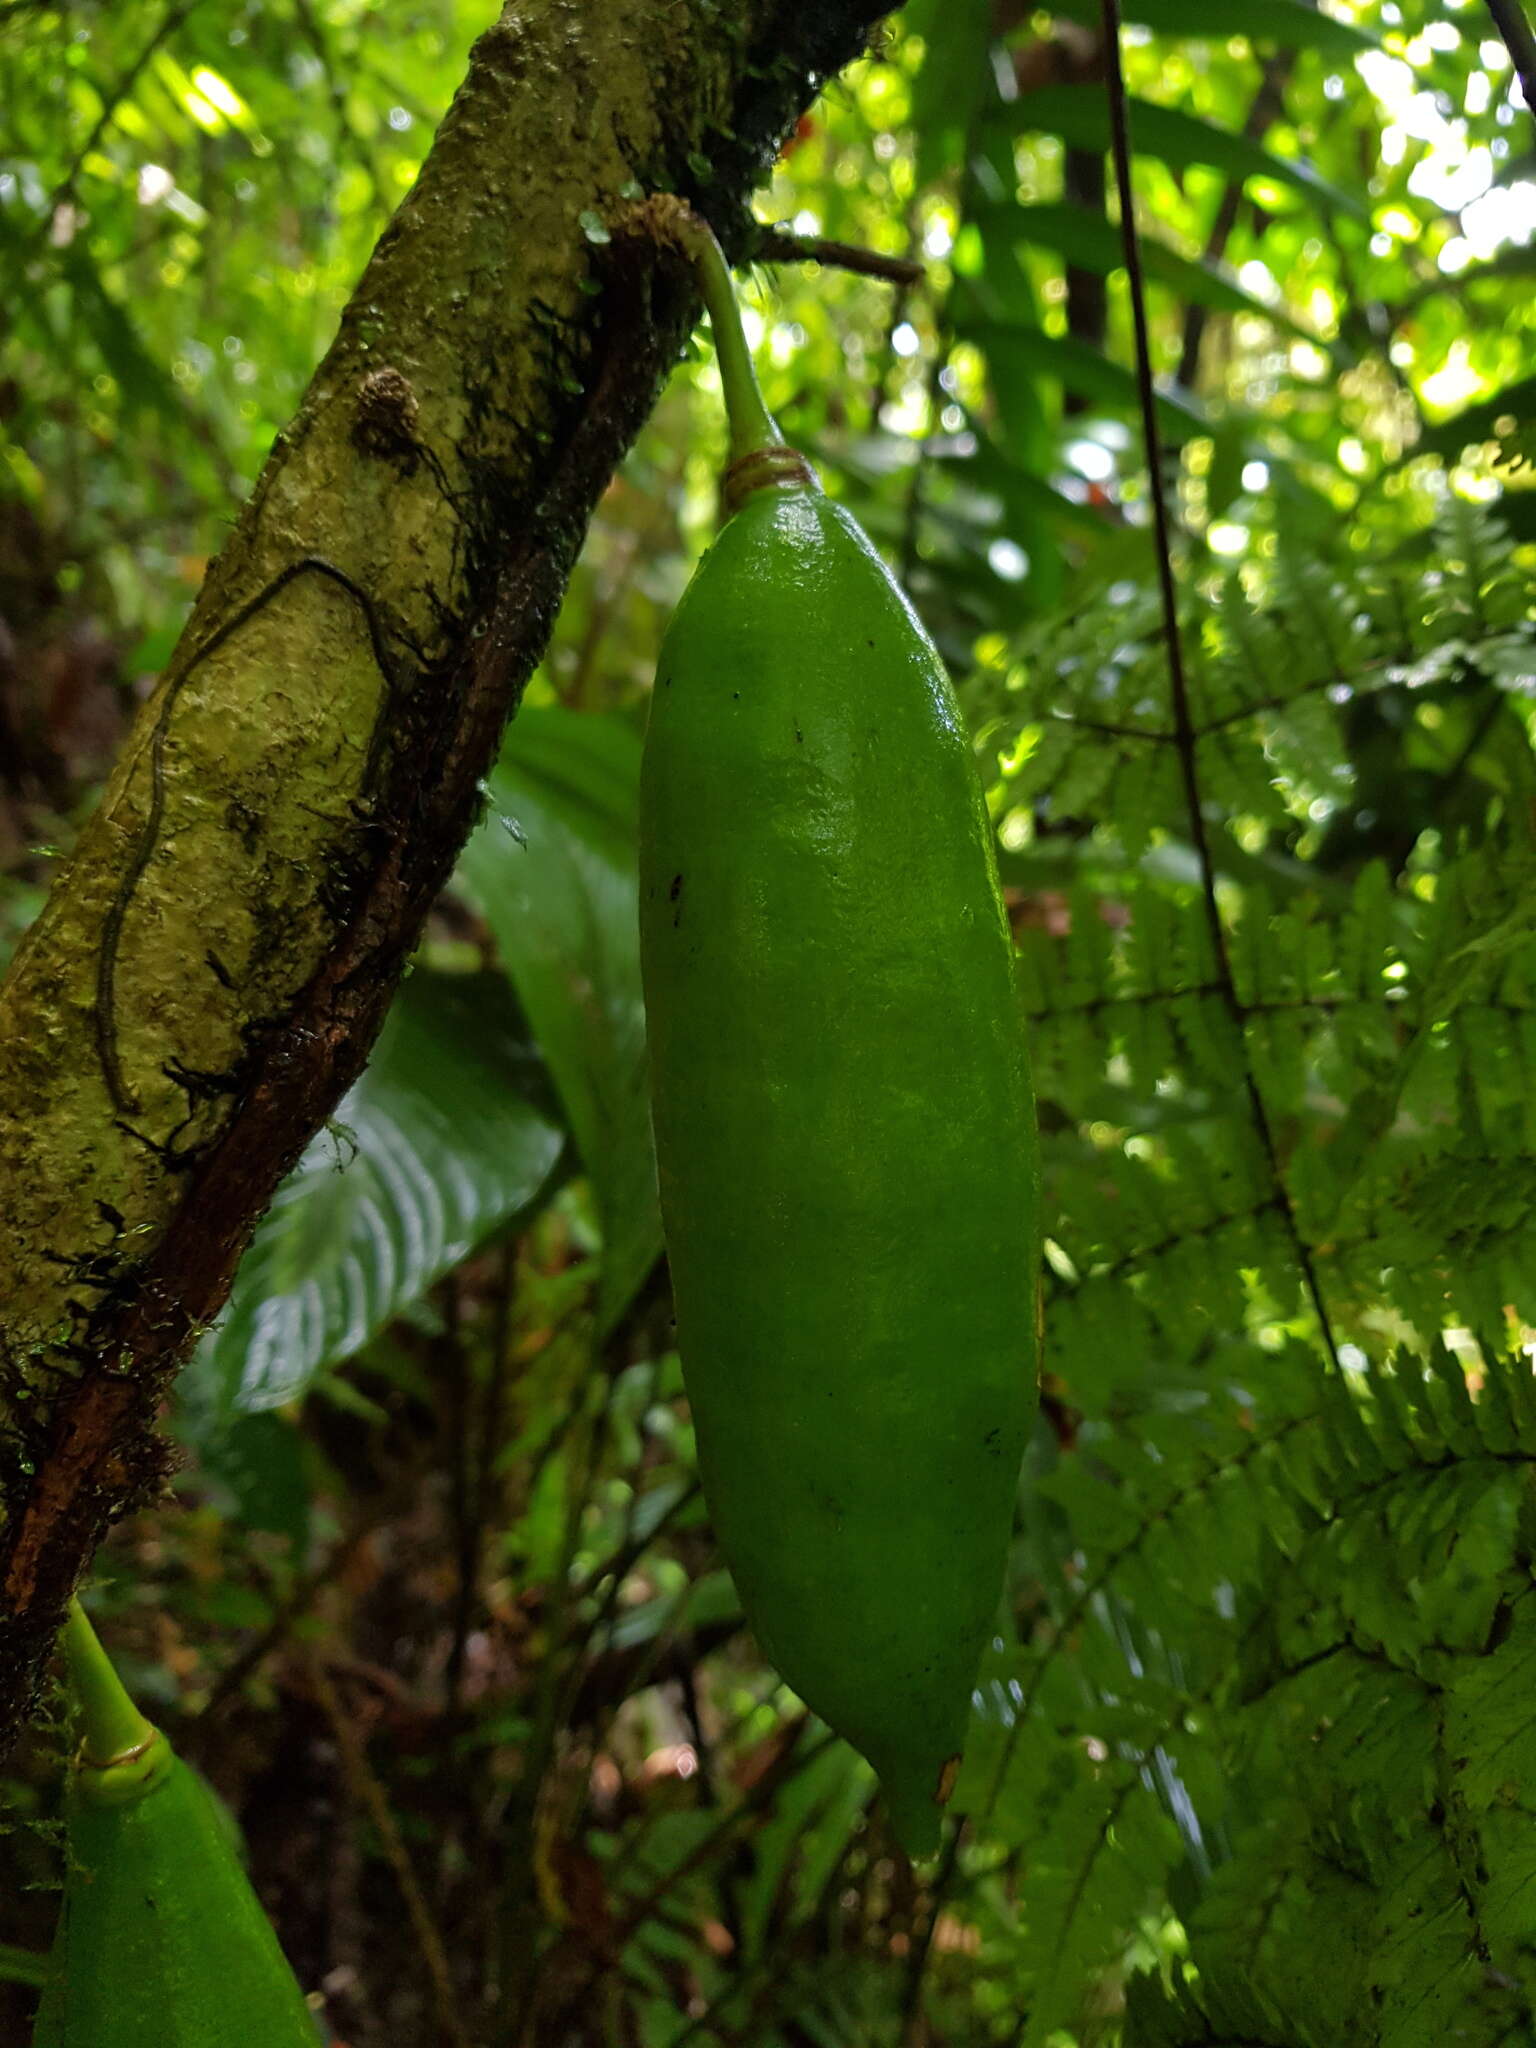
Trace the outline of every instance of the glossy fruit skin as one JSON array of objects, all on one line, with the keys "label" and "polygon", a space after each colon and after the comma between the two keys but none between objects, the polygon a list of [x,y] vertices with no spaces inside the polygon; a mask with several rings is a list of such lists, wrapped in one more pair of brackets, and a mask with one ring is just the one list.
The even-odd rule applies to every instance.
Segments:
[{"label": "glossy fruit skin", "polygon": [[915,613],[854,521],[811,483],[751,493],[703,560],[665,637],[648,724],[641,793],[641,936],[657,1158],[681,1355],[710,1511],[751,1624],[788,1684],[876,1767],[899,1835],[913,1854],[931,1850],[1004,1574],[1018,1469],[1034,1404],[1038,1205],[1034,1114],[1010,942],[972,749],[943,667]]},{"label": "glossy fruit skin", "polygon": [[62,1913],[33,2039],[33,2048],[319,2048],[318,2028],[240,1864],[230,1828],[204,1783],[177,1757],[157,1783],[141,1794],[113,1804],[85,1791],[78,1776],[69,1796],[69,1862]]}]

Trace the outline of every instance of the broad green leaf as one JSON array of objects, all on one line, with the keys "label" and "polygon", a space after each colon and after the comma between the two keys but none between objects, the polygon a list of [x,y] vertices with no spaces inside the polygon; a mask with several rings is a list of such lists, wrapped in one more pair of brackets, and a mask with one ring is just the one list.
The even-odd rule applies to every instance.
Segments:
[{"label": "broad green leaf", "polygon": [[1064,527],[1101,542],[1110,528],[1102,513],[1091,505],[1071,499],[1053,485],[1024,471],[995,441],[981,440],[974,454],[956,456],[951,467],[974,490],[996,496],[1003,510],[1002,533],[1016,539],[1023,528],[1033,526],[1055,533]]},{"label": "broad green leaf", "polygon": [[[1131,0],[1124,17],[1130,22],[1178,40],[1244,38],[1257,43],[1272,43],[1284,48],[1311,49],[1342,59],[1380,46],[1377,37],[1302,0]],[[1068,18],[1097,26],[1101,17],[1095,0],[1060,0],[1055,10]]]},{"label": "broad green leaf", "polygon": [[231,1422],[196,1397],[197,1380],[194,1375],[193,1388],[181,1402],[176,1421],[176,1433],[197,1451],[199,1478],[209,1478],[227,1490],[233,1501],[236,1521],[242,1528],[285,1536],[301,1556],[310,1529],[310,1491],[303,1436],[290,1420],[270,1411],[238,1415]]},{"label": "broad green leaf", "polygon": [[[982,348],[990,357],[1006,361],[1010,373],[1029,378],[1045,377],[1058,380],[1064,388],[1085,397],[1102,400],[1121,411],[1136,413],[1140,401],[1135,373],[1075,337],[1052,335],[1026,324],[960,318],[956,331]],[[1164,432],[1179,441],[1209,430],[1204,405],[1192,394],[1173,387],[1157,392],[1157,406]]]},{"label": "broad green leaf", "polygon": [[644,1010],[639,977],[637,856],[639,741],[629,725],[616,720],[540,707],[518,715],[489,783],[489,813],[466,847],[456,878],[489,923],[554,1081],[591,1183],[605,1238],[598,1319],[610,1329],[659,1255],[661,1242],[645,1072]]},{"label": "broad green leaf", "polygon": [[[1017,511],[1047,525],[1059,521],[1102,536],[1103,521],[1086,507],[1067,498],[1051,484],[1018,465],[994,439],[984,438],[984,423],[968,415],[967,423],[978,439],[974,453],[964,443],[931,445],[921,457],[938,475],[951,475],[971,489],[1001,502],[1005,522],[993,532],[1012,533],[1009,517]],[[846,473],[867,482],[914,465],[920,454],[915,444],[887,438],[850,443],[840,465]],[[859,506],[860,519],[868,532],[894,552],[899,545],[905,509],[894,512],[872,500]],[[924,516],[943,526],[947,516],[943,509],[928,507]]]},{"label": "broad green leaf", "polygon": [[[956,251],[956,281],[951,303],[954,310],[973,299],[983,315],[1036,329],[1041,326],[1041,305],[1028,257],[1010,234],[984,234],[973,221],[962,232],[962,247]],[[1016,474],[1034,479],[1047,477],[1055,463],[1058,401],[1027,374],[1015,374],[1011,358],[992,363],[989,385],[993,403],[985,435]],[[1031,564],[1031,583],[1038,602],[1061,588],[1063,555],[1052,508],[1024,502],[1017,493],[1008,500],[1008,537],[1027,550]],[[995,117],[983,123],[969,167],[977,189],[984,192],[1011,191],[1016,181],[1016,138],[1010,122]]]},{"label": "broad green leaf", "polygon": [[[1077,267],[1107,276],[1124,267],[1124,251],[1118,226],[1090,210],[1060,202],[985,208],[986,232],[1012,233],[1016,238],[1057,251]],[[1281,305],[1269,303],[1244,289],[1226,269],[1211,262],[1183,257],[1152,236],[1142,233],[1138,244],[1147,277],[1171,287],[1187,300],[1224,311],[1256,315],[1325,349],[1330,345],[1292,319]]]},{"label": "broad green leaf", "polygon": [[322,1368],[348,1358],[489,1234],[536,1203],[556,1170],[564,1140],[556,1118],[539,1100],[541,1078],[504,984],[495,976],[417,972],[404,984],[369,1066],[280,1188],[239,1268],[229,1305],[198,1347],[191,1369],[196,1398],[218,1418],[277,1407],[300,1395]]},{"label": "broad green leaf", "polygon": [[129,411],[151,411],[168,423],[184,431],[186,423],[186,399],[167,372],[151,357],[129,313],[107,288],[86,249],[78,244],[65,251],[59,265],[70,286],[75,310],[92,339],[106,368],[117,381]]},{"label": "broad green leaf", "polygon": [[[1360,198],[1322,177],[1306,162],[1276,155],[1255,142],[1190,113],[1133,97],[1127,107],[1132,147],[1137,154],[1157,157],[1176,169],[1198,164],[1213,167],[1240,181],[1258,176],[1291,186],[1322,207],[1348,212],[1363,220],[1369,218],[1369,208]],[[1111,142],[1107,99],[1102,85],[1052,84],[1022,95],[1015,108],[1019,128],[1058,135],[1071,147],[1108,152]]]},{"label": "broad green leaf", "polygon": [[912,87],[912,120],[918,140],[917,181],[919,187],[932,182],[959,163],[977,106],[992,87],[986,61],[993,30],[990,0],[913,0],[902,16],[907,30],[924,37],[924,60]]},{"label": "broad green leaf", "polygon": [[666,1631],[690,1628],[708,1628],[735,1623],[740,1617],[740,1601],[728,1572],[716,1569],[692,1581],[683,1597],[672,1594],[658,1595],[624,1611],[613,1626],[607,1639],[608,1647],[617,1651],[637,1648],[650,1643]]},{"label": "broad green leaf", "polygon": [[1207,516],[1215,517],[1226,511],[1237,498],[1242,488],[1242,474],[1246,450],[1245,436],[1241,424],[1226,419],[1214,433],[1210,464],[1207,474]]},{"label": "broad green leaf", "polygon": [[789,1778],[768,1821],[756,1834],[753,1859],[740,1889],[739,1920],[743,1954],[754,1959],[765,1952],[775,1911],[782,1912],[786,1896],[797,1897],[804,1905],[813,1901],[847,1849],[849,1835],[874,1785],[873,1774],[860,1756],[846,1743],[836,1742],[809,1752],[805,1766]]}]

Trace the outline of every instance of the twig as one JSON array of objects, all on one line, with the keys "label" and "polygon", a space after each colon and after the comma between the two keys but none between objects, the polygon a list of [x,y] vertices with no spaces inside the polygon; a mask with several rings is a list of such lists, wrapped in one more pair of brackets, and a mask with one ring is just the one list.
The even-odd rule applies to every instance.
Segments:
[{"label": "twig", "polygon": [[922,282],[926,270],[921,262],[830,239],[799,235],[773,224],[760,224],[748,252],[752,260],[768,263],[809,261],[909,287]]},{"label": "twig", "polygon": [[1510,55],[1521,84],[1524,98],[1532,120],[1536,123],[1536,36],[1519,0],[1487,0],[1488,10]]},{"label": "twig", "polygon": [[455,2048],[474,2048],[460,2016],[445,1945],[419,1885],[384,1789],[369,1765],[362,1742],[319,1656],[311,1652],[306,1664],[315,1695],[335,1737],[347,1784],[354,1802],[368,1814],[401,1893],[416,1940],[433,1985],[440,2027]]},{"label": "twig", "polygon": [[[1216,872],[1204,815],[1196,762],[1196,735],[1183,659],[1172,560],[1172,543],[1157,415],[1145,290],[1135,220],[1128,115],[1121,57],[1119,0],[1102,0],[1112,150],[1136,346],[1136,368],[1178,757],[1216,972],[1241,1045],[1244,1020],[1216,892]],[[1310,1248],[1304,1241],[1284,1177],[1274,1130],[1250,1063],[1243,1060],[1244,1084],[1283,1220],[1333,1369],[1338,1370],[1337,1345]]]}]

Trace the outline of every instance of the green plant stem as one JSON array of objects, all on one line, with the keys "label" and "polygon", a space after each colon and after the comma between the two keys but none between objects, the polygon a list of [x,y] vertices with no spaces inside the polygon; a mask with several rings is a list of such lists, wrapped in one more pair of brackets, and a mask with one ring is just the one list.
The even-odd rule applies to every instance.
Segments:
[{"label": "green plant stem", "polygon": [[692,265],[710,320],[723,388],[730,433],[730,453],[733,462],[764,448],[784,446],[783,437],[764,402],[743,328],[733,281],[722,250],[708,223],[689,210],[680,208],[672,223],[676,244]]},{"label": "green plant stem", "polygon": [[47,1979],[47,1956],[43,1953],[6,1943],[0,1945],[0,1983],[11,1983],[40,1988]]},{"label": "green plant stem", "polygon": [[72,1688],[82,1712],[84,1756],[92,1767],[103,1771],[118,1761],[135,1755],[157,1740],[158,1732],[132,1702],[77,1598],[72,1603],[61,1638]]}]

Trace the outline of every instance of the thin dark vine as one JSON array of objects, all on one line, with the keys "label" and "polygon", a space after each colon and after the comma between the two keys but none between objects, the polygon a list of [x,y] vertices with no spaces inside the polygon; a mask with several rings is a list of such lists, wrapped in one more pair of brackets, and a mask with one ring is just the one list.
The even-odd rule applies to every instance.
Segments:
[{"label": "thin dark vine", "polygon": [[[1241,1045],[1244,1019],[1216,893],[1216,872],[1203,807],[1196,757],[1196,733],[1183,657],[1172,554],[1172,528],[1164,482],[1163,451],[1157,417],[1144,280],[1135,221],[1128,110],[1121,54],[1119,0],[1101,0],[1111,140],[1135,341],[1137,386],[1146,459],[1177,753],[1216,974]],[[1338,1347],[1311,1248],[1304,1240],[1284,1176],[1273,1126],[1249,1061],[1243,1060],[1243,1079],[1253,1118],[1276,1191],[1276,1197],[1332,1368],[1338,1371]]]}]

